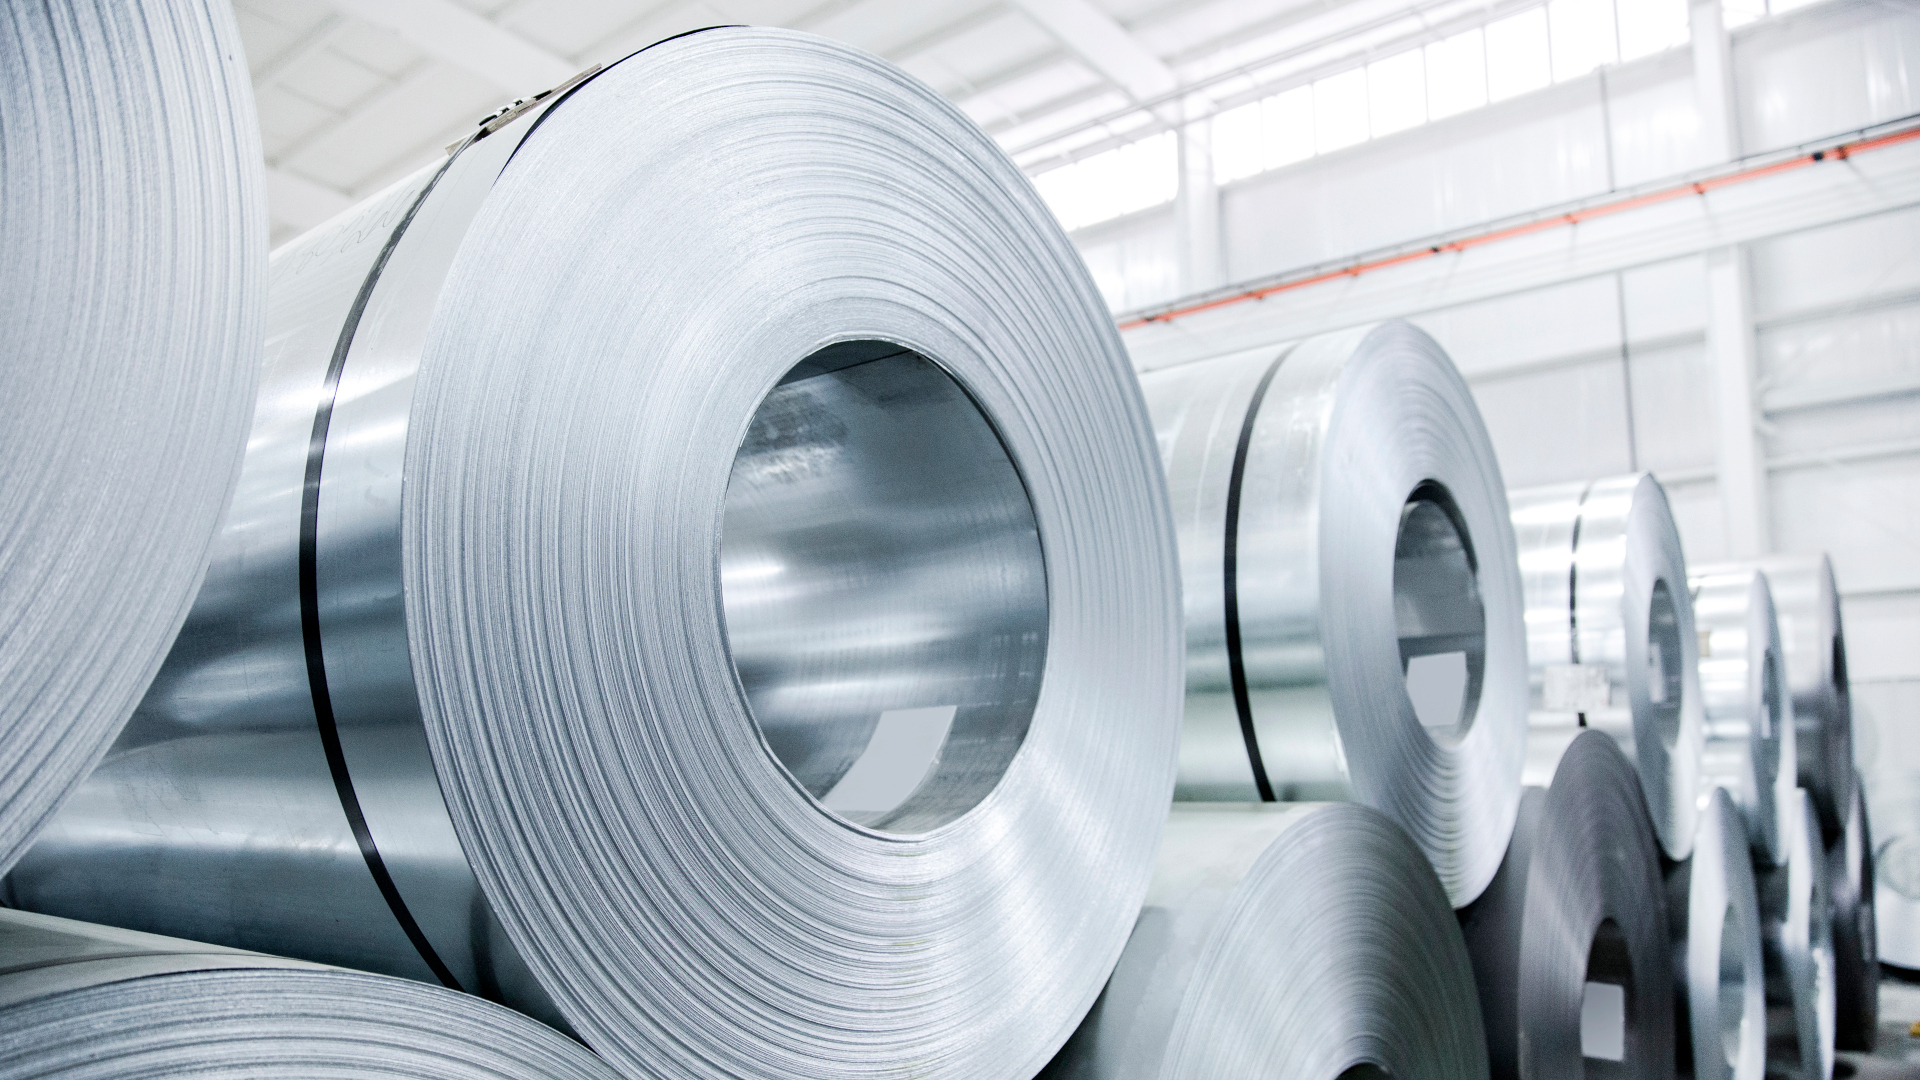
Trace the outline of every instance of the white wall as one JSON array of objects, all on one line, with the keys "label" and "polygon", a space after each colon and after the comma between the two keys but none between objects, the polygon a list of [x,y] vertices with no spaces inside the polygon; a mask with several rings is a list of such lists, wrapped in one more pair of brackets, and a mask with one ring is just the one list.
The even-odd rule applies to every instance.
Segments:
[{"label": "white wall", "polygon": [[[1911,775],[1920,791],[1920,695],[1920,206],[1910,203],[1741,246],[1750,270],[1771,549],[1830,551],[1842,591],[1865,767]],[[1512,487],[1651,469],[1667,484],[1692,562],[1726,557],[1729,527],[1719,496],[1714,360],[1708,348],[1704,257],[1691,254],[1462,304],[1440,296],[1404,313],[1446,346],[1471,383]],[[1229,280],[1244,281],[1322,264],[1701,168],[1691,55],[1682,49],[1240,182],[1221,191],[1221,224]],[[1831,0],[1745,27],[1732,36],[1740,152],[1758,153],[1920,113],[1920,6],[1870,0]],[[1117,312],[1172,300],[1180,279],[1171,213],[1159,211],[1077,237]],[[1274,308],[1273,341],[1303,318],[1300,295]],[[1179,331],[1152,328],[1128,334],[1138,348]],[[1340,285],[1328,285],[1325,302],[1337,309]]]}]

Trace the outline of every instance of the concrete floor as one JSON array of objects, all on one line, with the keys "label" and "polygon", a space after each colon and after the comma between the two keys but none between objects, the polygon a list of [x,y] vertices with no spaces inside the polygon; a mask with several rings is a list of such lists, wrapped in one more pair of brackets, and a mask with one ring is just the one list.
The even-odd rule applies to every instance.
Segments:
[{"label": "concrete floor", "polygon": [[1909,1031],[1920,1015],[1920,976],[1888,969],[1882,978],[1880,994],[1880,1043],[1872,1054],[1840,1052],[1835,1069],[1836,1080],[1920,1080],[1920,1039],[1912,1036]]}]

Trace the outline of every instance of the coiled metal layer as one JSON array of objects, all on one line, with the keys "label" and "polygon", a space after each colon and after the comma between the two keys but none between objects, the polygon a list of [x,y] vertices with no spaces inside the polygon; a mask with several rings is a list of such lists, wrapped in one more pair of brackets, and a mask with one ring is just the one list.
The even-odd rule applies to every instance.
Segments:
[{"label": "coiled metal layer", "polygon": [[1663,490],[1650,474],[1643,474],[1510,493],[1510,504],[1527,603],[1526,618],[1531,689],[1527,784],[1543,786],[1550,782],[1560,754],[1583,728],[1596,728],[1615,738],[1637,769],[1661,848],[1670,859],[1687,858],[1696,826],[1703,716],[1698,671],[1698,641],[1680,538]]},{"label": "coiled metal layer", "polygon": [[1350,804],[1174,804],[1145,906],[1103,996],[1042,1077],[1054,1080],[1279,1076],[1309,1080],[1386,1076],[1485,1077],[1486,1052],[1468,957],[1448,903],[1424,857],[1395,825],[1371,810]]},{"label": "coiled metal layer", "polygon": [[1797,781],[1808,792],[1819,815],[1824,836],[1830,843],[1844,826],[1855,780],[1851,700],[1839,595],[1829,557],[1822,555],[1771,555],[1752,563],[1766,575],[1779,626],[1786,677],[1793,699]]},{"label": "coiled metal layer", "polygon": [[77,0],[7,5],[0,15],[0,162],[0,325],[6,328],[0,358],[0,616],[0,874],[14,863],[46,821],[105,752],[146,689],[179,629],[205,570],[208,548],[239,468],[253,401],[265,295],[266,236],[261,154],[248,71],[229,4],[199,0]]},{"label": "coiled metal layer", "polygon": [[1879,961],[1875,900],[1874,850],[1863,785],[1856,776],[1842,834],[1828,849],[1828,877],[1832,901],[1831,918],[1835,971],[1835,1044],[1840,1049],[1866,1051],[1874,1049],[1878,1034]]},{"label": "coiled metal layer", "polygon": [[1141,380],[1158,432],[1180,535],[1187,625],[1187,694],[1177,799],[1354,799],[1388,814],[1426,851],[1456,907],[1474,899],[1497,870],[1515,817],[1525,745],[1525,658],[1520,586],[1506,501],[1491,445],[1465,383],[1434,341],[1406,323],[1389,323],[1311,338],[1278,354],[1232,357],[1146,374]]},{"label": "coiled metal layer", "polygon": [[23,912],[0,909],[0,1031],[0,1076],[12,1080],[33,1078],[196,1077],[402,1077],[424,1080],[495,1077],[612,1080],[614,1074],[586,1048],[510,1010],[467,996],[411,982]]},{"label": "coiled metal layer", "polygon": [[855,50],[792,32],[731,28],[667,40],[551,97],[275,259],[273,350],[245,486],[193,625],[128,736],[12,882],[22,902],[469,987],[567,1025],[630,1076],[862,1076],[934,1067],[956,1077],[1026,1077],[1051,1058],[1097,995],[1140,909],[1173,782],[1180,680],[1175,546],[1146,410],[1100,294],[1029,182],[978,128],[926,86]]},{"label": "coiled metal layer", "polygon": [[1608,736],[1592,731],[1571,740],[1548,787],[1526,789],[1507,858],[1487,891],[1461,914],[1487,1029],[1492,1075],[1498,1078],[1604,1075],[1640,1078],[1670,1077],[1675,1057],[1673,966],[1659,855],[1636,770]]},{"label": "coiled metal layer", "polygon": [[1784,865],[1756,870],[1756,888],[1761,912],[1763,951],[1770,1018],[1769,1060],[1772,1065],[1789,1065],[1801,1076],[1824,1079],[1833,1075],[1835,1040],[1835,973],[1828,870],[1816,815],[1805,790],[1795,789],[1782,817]]},{"label": "coiled metal layer", "polygon": [[1703,803],[1692,857],[1666,871],[1670,924],[1674,938],[1674,968],[1677,978],[1676,1011],[1681,1070],[1700,1080],[1760,1080],[1765,1073],[1767,1044],[1766,979],[1761,940],[1761,920],[1745,823],[1726,789],[1714,788]]},{"label": "coiled metal layer", "polygon": [[1754,852],[1769,865],[1778,865],[1786,858],[1780,840],[1781,788],[1794,788],[1794,770],[1780,765],[1794,760],[1793,704],[1788,689],[1778,630],[1766,578],[1758,570],[1730,565],[1696,568],[1690,579],[1699,639],[1699,671],[1706,722],[1701,774],[1703,793],[1717,787],[1728,791],[1740,811]]}]

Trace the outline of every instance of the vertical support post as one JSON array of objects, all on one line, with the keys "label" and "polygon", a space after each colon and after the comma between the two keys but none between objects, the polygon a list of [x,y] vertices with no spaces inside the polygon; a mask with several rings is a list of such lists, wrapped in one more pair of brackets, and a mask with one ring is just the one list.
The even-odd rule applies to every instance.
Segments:
[{"label": "vertical support post", "polygon": [[1755,385],[1756,365],[1750,282],[1745,251],[1736,245],[1706,252],[1708,310],[1707,343],[1714,362],[1718,407],[1718,486],[1726,521],[1729,555],[1736,558],[1757,557],[1771,550],[1769,491],[1763,444],[1756,423],[1759,403]]},{"label": "vertical support post", "polygon": [[1196,95],[1185,102],[1183,123],[1178,134],[1180,176],[1176,205],[1178,254],[1181,261],[1181,284],[1183,293],[1192,294],[1214,289],[1224,284],[1219,192],[1214,180],[1210,119],[1205,101]]},{"label": "vertical support post", "polygon": [[[1719,434],[1717,452],[1718,487],[1726,525],[1729,554],[1735,557],[1756,557],[1771,550],[1769,487],[1764,448],[1757,426],[1759,410],[1752,288],[1746,251],[1735,244],[1706,253],[1708,348],[1714,364]],[[1733,160],[1740,150],[1731,51],[1720,0],[1688,0],[1695,88],[1702,144],[1714,162]]]},{"label": "vertical support post", "polygon": [[1713,163],[1731,161],[1738,153],[1738,138],[1730,41],[1725,27],[1721,0],[1690,0],[1689,11],[1696,103],[1700,118],[1700,142]]}]

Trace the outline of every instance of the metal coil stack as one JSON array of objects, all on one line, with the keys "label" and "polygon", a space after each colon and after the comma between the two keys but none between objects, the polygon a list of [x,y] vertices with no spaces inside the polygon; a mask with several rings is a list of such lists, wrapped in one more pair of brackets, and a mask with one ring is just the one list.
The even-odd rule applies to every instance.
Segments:
[{"label": "metal coil stack", "polygon": [[1462,378],[1431,337],[1401,322],[1310,338],[1274,355],[1219,359],[1142,377],[1165,459],[1186,584],[1187,692],[1176,799],[1352,799],[1379,810],[1409,832],[1433,863],[1456,908],[1477,898],[1500,864],[1518,805],[1525,730],[1525,657],[1521,594],[1503,486],[1487,435]]},{"label": "metal coil stack", "polygon": [[1662,488],[1648,473],[1517,492],[1509,496],[1525,589],[1531,698],[1527,784],[1546,786],[1567,744],[1588,727],[1613,736],[1637,768],[1662,850],[1673,860],[1688,857],[1696,824],[1704,725],[1693,608],[1679,534]]},{"label": "metal coil stack", "polygon": [[1482,1004],[1494,1078],[1580,1075],[1587,1061],[1613,1063],[1610,1074],[1637,1078],[1670,1077],[1674,1062],[1674,983],[1659,853],[1637,771],[1608,736],[1589,730],[1566,746],[1548,788],[1528,787],[1506,859],[1486,893],[1460,914]]},{"label": "metal coil stack", "polygon": [[728,28],[672,39],[493,121],[449,158],[275,255],[263,391],[243,480],[194,616],[125,736],[10,879],[10,901],[26,907],[441,983],[493,997],[574,1032],[626,1075],[887,1075],[933,1060],[956,1076],[1029,1077],[1059,1048],[1097,996],[1140,910],[1172,789],[1180,680],[1175,549],[1146,411],[1098,292],[1029,183],[980,130],[926,86],[855,50],[792,32]]},{"label": "metal coil stack", "polygon": [[224,0],[79,0],[73,3],[9,5],[0,16],[0,162],[0,232],[7,252],[0,262],[0,393],[7,415],[0,427],[0,874],[13,865],[45,822],[105,753],[154,676],[200,585],[211,540],[238,473],[254,396],[265,300],[266,231],[261,150],[249,78],[232,12]]},{"label": "metal coil stack", "polygon": [[1428,1076],[1450,1079],[1487,1076],[1486,1046],[1471,989],[1472,973],[1449,903],[1425,857],[1398,827],[1372,810],[1350,804],[1174,804],[1146,904],[1104,994],[1062,1052],[1041,1075],[1049,1080],[1131,1080],[1137,1078]]},{"label": "metal coil stack", "polygon": [[39,1078],[171,1077],[296,1078],[343,1076],[460,1080],[535,1078],[558,1080],[614,1080],[615,1074],[583,1046],[515,1012],[473,997],[412,982],[23,912],[0,910],[0,1032],[0,1075],[12,1080]]},{"label": "metal coil stack", "polygon": [[970,1080],[1613,1076],[1832,1080],[1839,1049],[1874,1042],[1879,952],[1920,965],[1920,836],[1873,841],[1856,754],[1839,593],[1825,555],[1688,567],[1665,490],[1645,472],[1509,493],[1470,388],[1437,342],[1406,322],[1375,323],[1136,377],[1094,282],[1030,182],[980,128],[924,84],[859,50],[790,31],[721,27],[668,39],[494,114],[431,165],[262,260],[259,151],[230,15],[189,0],[26,7],[0,18],[1,151],[10,349],[56,359],[0,369],[24,420],[0,434],[0,874],[0,1052],[0,1076],[291,1075],[962,1078]]}]

